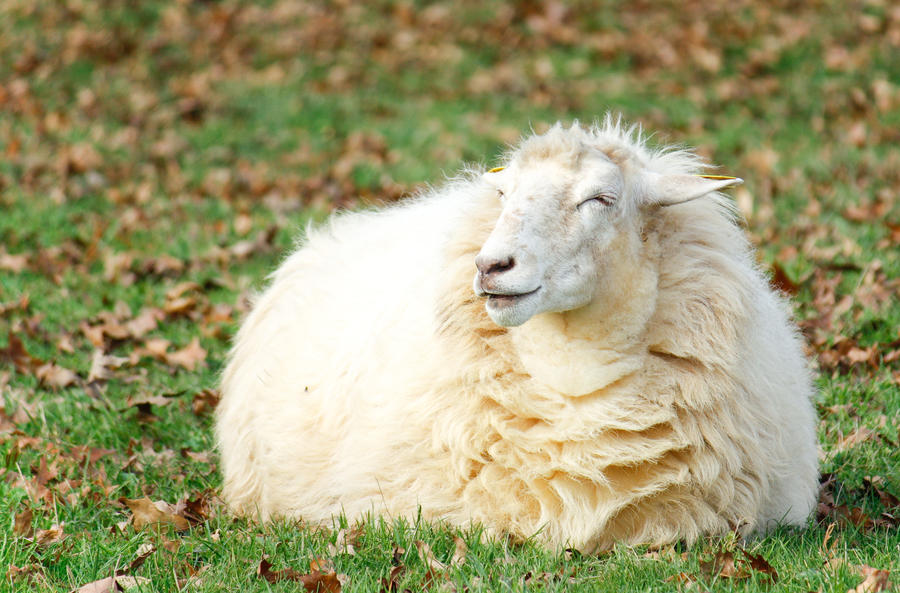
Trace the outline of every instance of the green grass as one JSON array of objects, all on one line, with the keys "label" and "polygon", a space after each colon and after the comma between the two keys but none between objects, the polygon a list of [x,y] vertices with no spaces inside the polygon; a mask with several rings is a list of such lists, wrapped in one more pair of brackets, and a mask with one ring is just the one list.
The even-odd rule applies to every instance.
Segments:
[{"label": "green grass", "polygon": [[[186,533],[116,526],[131,514],[119,499],[190,500],[221,485],[209,411],[193,413],[194,395],[214,387],[248,295],[261,286],[308,220],[320,220],[333,209],[387,201],[451,174],[466,162],[492,163],[519,135],[563,119],[593,120],[611,109],[641,123],[660,140],[694,146],[714,163],[748,181],[735,197],[748,208],[747,228],[766,267],[776,262],[797,285],[796,312],[814,343],[824,472],[833,474],[834,502],[876,519],[889,509],[863,478],[875,479],[888,494],[900,495],[899,362],[885,362],[900,338],[898,230],[900,185],[900,61],[893,59],[900,22],[879,2],[849,12],[842,2],[733,7],[733,3],[570,3],[562,16],[545,12],[539,3],[350,3],[334,6],[273,1],[254,8],[235,2],[64,3],[16,0],[0,6],[0,348],[16,335],[31,355],[75,371],[80,379],[62,389],[39,381],[34,372],[0,360],[3,418],[0,424],[0,510],[10,518],[30,508],[36,532],[62,524],[66,538],[43,544],[14,531],[12,519],[0,529],[0,590],[68,591],[121,570],[151,580],[142,590],[178,591],[193,574],[192,590],[294,591],[302,586],[292,581],[269,583],[255,575],[261,559],[305,573],[318,557],[332,560],[348,591],[378,591],[394,564],[405,566],[397,589],[421,590],[429,569],[416,553],[416,540],[427,541],[440,561],[449,562],[458,534],[470,547],[466,559],[430,585],[441,590],[504,591],[614,591],[729,590],[846,591],[863,581],[855,565],[900,572],[899,529],[838,520],[823,549],[829,520],[743,542],[716,538],[657,552],[623,546],[597,557],[545,550],[533,542],[483,541],[477,529],[464,532],[424,523],[366,522],[353,555],[329,551],[339,529],[315,531],[290,522],[262,526],[230,517],[221,507]],[[117,357],[136,356],[103,381],[87,384],[94,348],[82,328],[112,315],[120,322],[167,303],[166,293],[185,281],[197,282],[187,313],[167,315],[142,338],[104,339],[103,348]],[[780,576],[774,588],[759,571],[742,580],[718,577],[703,564],[737,546],[764,557]],[[170,353],[199,338],[206,362],[193,370],[139,353],[149,338],[167,339]],[[874,364],[849,364],[839,340],[875,350]],[[269,229],[274,233],[245,256],[227,251]],[[850,448],[839,444],[861,426],[877,434]],[[847,297],[846,306],[820,331],[813,322]],[[128,398],[168,395],[143,413]],[[128,570],[139,549],[148,542],[156,548],[141,566]],[[6,254],[27,254],[25,270],[3,263]],[[92,463],[77,447],[107,449]],[[833,303],[821,295],[829,281],[836,285]],[[27,294],[27,309],[11,306]]]}]

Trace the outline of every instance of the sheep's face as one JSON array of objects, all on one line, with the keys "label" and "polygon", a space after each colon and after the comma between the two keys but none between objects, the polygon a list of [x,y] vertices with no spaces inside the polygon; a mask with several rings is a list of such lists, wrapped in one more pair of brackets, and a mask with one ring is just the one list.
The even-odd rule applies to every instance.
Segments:
[{"label": "sheep's face", "polygon": [[502,211],[492,232],[476,258],[477,272],[473,283],[476,294],[487,298],[486,309],[493,321],[502,326],[519,326],[538,313],[566,311],[584,306],[592,300],[598,281],[598,260],[614,238],[626,213],[625,180],[621,169],[599,150],[588,149],[565,160],[557,158],[532,159],[524,163],[514,161],[502,171],[485,173],[485,179],[495,188],[502,205]]},{"label": "sheep's face", "polygon": [[[521,145],[506,168],[492,170],[483,176],[501,201],[502,209],[494,228],[476,258],[475,293],[487,299],[486,309],[493,321],[502,326],[519,326],[538,313],[568,311],[588,305],[595,296],[606,263],[625,254],[616,252],[624,243],[615,238],[635,239],[643,217],[657,208],[677,205],[743,182],[738,177],[697,175],[679,171],[661,173],[648,168],[649,156],[638,157],[624,148],[628,138],[599,141],[596,130],[589,132],[574,125],[567,130],[558,124],[544,135],[530,138]],[[616,163],[608,155],[616,155]]]}]

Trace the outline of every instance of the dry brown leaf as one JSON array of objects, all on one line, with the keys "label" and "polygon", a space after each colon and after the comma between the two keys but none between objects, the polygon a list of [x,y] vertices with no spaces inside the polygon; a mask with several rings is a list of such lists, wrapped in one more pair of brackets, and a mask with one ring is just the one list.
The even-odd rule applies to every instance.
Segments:
[{"label": "dry brown leaf", "polygon": [[64,524],[61,524],[52,526],[50,529],[40,530],[34,533],[33,541],[40,546],[47,546],[51,544],[60,542],[68,536],[63,531]]},{"label": "dry brown leaf", "polygon": [[772,583],[778,583],[778,572],[760,555],[755,555],[745,550],[741,550],[748,561],[752,570],[764,574],[768,576]]},{"label": "dry brown leaf", "polygon": [[6,361],[12,363],[16,368],[18,372],[25,374],[30,374],[45,362],[32,356],[26,349],[21,339],[10,330],[8,333],[8,345],[4,348],[0,348],[0,361]]},{"label": "dry brown leaf", "polygon": [[271,570],[271,563],[264,557],[257,568],[257,576],[271,583],[282,581],[291,581],[301,583],[307,592],[332,593],[340,593],[342,587],[337,575],[333,572],[322,572],[314,570],[307,574],[303,574],[293,568],[287,568],[277,571]]},{"label": "dry brown leaf", "polygon": [[205,463],[212,463],[212,457],[210,452],[196,452],[191,450],[187,448],[181,448],[179,452],[180,452],[181,456],[198,462]]},{"label": "dry brown leaf", "polygon": [[448,569],[447,565],[437,560],[428,544],[421,540],[416,540],[415,543],[419,558],[431,569],[438,572],[444,572]]},{"label": "dry brown leaf", "polygon": [[764,574],[774,584],[778,578],[777,571],[760,555],[753,554],[741,548],[737,548],[742,556],[736,558],[735,553],[728,551],[717,552],[711,561],[700,561],[700,567],[704,575],[711,578],[744,579],[751,577],[754,572]]},{"label": "dry brown leaf", "polygon": [[458,536],[453,537],[455,547],[453,555],[450,562],[450,566],[461,566],[465,564],[467,557],[468,547],[464,540]]},{"label": "dry brown leaf", "polygon": [[145,341],[143,349],[137,349],[136,352],[140,357],[146,355],[164,361],[166,356],[167,350],[171,343],[170,341],[163,338],[153,338]]},{"label": "dry brown leaf", "polygon": [[163,501],[154,502],[145,497],[140,499],[130,499],[124,498],[119,500],[133,512],[132,523],[135,529],[139,530],[152,525],[171,525],[178,531],[188,530],[190,523],[185,517],[175,514],[173,506]]},{"label": "dry brown leaf", "polygon": [[355,526],[352,528],[344,528],[339,531],[336,536],[336,540],[334,544],[328,543],[328,551],[332,556],[340,554],[355,555],[356,551],[355,547],[358,543],[364,531],[361,526]]},{"label": "dry brown leaf", "polygon": [[890,579],[890,572],[887,570],[876,569],[872,567],[864,565],[855,568],[864,579],[855,589],[848,589],[848,593],[876,593],[888,590],[891,586]]},{"label": "dry brown leaf", "polygon": [[197,298],[192,296],[184,296],[171,300],[167,300],[163,309],[166,315],[172,316],[179,315],[184,315],[190,312],[196,308],[198,304]]},{"label": "dry brown leaf", "polygon": [[119,368],[129,361],[128,358],[111,355],[106,354],[103,350],[98,349],[93,352],[91,366],[88,375],[88,383],[108,381],[113,375],[111,371]]},{"label": "dry brown leaf", "polygon": [[846,436],[840,439],[833,449],[833,452],[840,452],[845,451],[862,443],[877,437],[877,433],[867,427],[861,426],[856,429]]},{"label": "dry brown leaf", "polygon": [[129,396],[126,401],[126,407],[135,407],[145,405],[165,406],[169,404],[173,401],[173,397],[164,395],[154,395],[147,393],[142,393],[134,396]]},{"label": "dry brown leaf", "polygon": [[122,574],[132,573],[142,566],[147,559],[156,551],[156,546],[150,542],[146,542],[139,547],[135,554],[135,557],[126,569],[122,571]]},{"label": "dry brown leaf", "polygon": [[111,449],[101,448],[84,445],[71,447],[70,453],[72,458],[76,460],[79,465],[85,464],[89,467],[94,465],[98,460],[116,454],[117,450]]},{"label": "dry brown leaf", "polygon": [[380,578],[381,589],[382,593],[393,593],[398,591],[399,587],[399,582],[407,570],[403,565],[392,566],[388,576]]},{"label": "dry brown leaf", "polygon": [[6,580],[13,582],[22,581],[31,582],[36,581],[45,583],[44,570],[43,566],[37,563],[32,563],[25,566],[20,567],[10,564],[6,572]]},{"label": "dry brown leaf", "polygon": [[793,281],[781,265],[776,262],[771,263],[772,275],[770,282],[774,288],[790,295],[795,296],[799,291],[799,285]]},{"label": "dry brown leaf", "polygon": [[150,579],[143,577],[138,577],[122,575],[116,575],[97,580],[86,584],[71,592],[74,593],[113,593],[121,591],[126,591],[133,588],[142,587],[151,583]]},{"label": "dry brown leaf", "polygon": [[181,349],[174,352],[165,354],[165,360],[167,364],[175,366],[180,366],[189,371],[193,371],[199,365],[205,364],[207,355],[207,351],[200,346],[199,339],[195,337],[188,345]]},{"label": "dry brown leaf", "polygon": [[23,293],[16,301],[12,301],[0,303],[0,317],[3,317],[6,313],[18,310],[26,312],[30,303],[30,295],[27,293]]},{"label": "dry brown leaf", "polygon": [[63,388],[74,384],[78,379],[78,375],[72,370],[59,366],[54,363],[47,363],[35,369],[35,375],[41,383],[53,388]]},{"label": "dry brown leaf", "polygon": [[717,577],[739,579],[749,578],[750,573],[737,565],[733,553],[729,552],[718,552],[710,562],[700,562],[701,570],[706,574],[712,577]]},{"label": "dry brown leaf", "polygon": [[211,411],[215,409],[219,403],[221,395],[217,390],[209,389],[205,389],[193,395],[192,404],[192,410],[194,414],[198,416]]},{"label": "dry brown leaf", "polygon": [[157,328],[158,322],[163,320],[165,316],[164,312],[158,308],[144,307],[138,315],[138,316],[126,322],[125,326],[132,338],[136,339],[140,339],[147,333]]},{"label": "dry brown leaf", "polygon": [[178,284],[168,290],[165,295],[166,302],[176,301],[184,296],[186,292],[195,291],[199,291],[201,287],[198,283],[191,281],[186,281]]},{"label": "dry brown leaf", "polygon": [[29,508],[27,508],[14,516],[13,534],[19,537],[31,538],[33,534],[32,522],[33,518],[33,511]]},{"label": "dry brown leaf", "polygon": [[0,270],[3,270],[15,273],[20,273],[28,267],[29,261],[29,257],[27,253],[17,254],[10,254],[3,251],[0,254]]},{"label": "dry brown leaf", "polygon": [[863,480],[864,486],[868,489],[874,491],[879,498],[883,506],[889,511],[900,510],[900,498],[889,492],[883,488],[885,480],[880,476],[866,476]]},{"label": "dry brown leaf", "polygon": [[694,576],[688,573],[684,572],[680,572],[665,579],[665,582],[675,582],[683,584],[691,584],[697,582],[698,579]]},{"label": "dry brown leaf", "polygon": [[221,502],[212,489],[207,489],[195,495],[195,498],[182,498],[175,506],[175,513],[186,518],[194,525],[205,522],[213,512],[214,504],[220,504]]},{"label": "dry brown leaf", "polygon": [[326,558],[317,557],[310,560],[309,565],[310,571],[316,571],[326,573],[330,572],[334,572],[334,564],[330,559]]}]

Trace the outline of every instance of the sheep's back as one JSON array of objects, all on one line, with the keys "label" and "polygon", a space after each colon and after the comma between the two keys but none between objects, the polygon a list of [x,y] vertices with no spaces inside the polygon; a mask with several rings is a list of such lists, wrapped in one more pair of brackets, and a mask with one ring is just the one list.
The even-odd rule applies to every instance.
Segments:
[{"label": "sheep's back", "polygon": [[[445,362],[433,339],[437,329],[435,314],[443,245],[456,220],[465,192],[446,192],[377,211],[339,215],[327,226],[310,231],[304,244],[281,264],[240,329],[224,375],[217,430],[225,474],[225,496],[238,512],[277,516],[302,508],[306,520],[326,520],[335,509],[337,497],[364,505],[378,498],[376,476],[378,469],[391,466],[402,442],[403,421],[418,394],[426,390],[430,379]],[[377,435],[391,434],[391,440]]]}]

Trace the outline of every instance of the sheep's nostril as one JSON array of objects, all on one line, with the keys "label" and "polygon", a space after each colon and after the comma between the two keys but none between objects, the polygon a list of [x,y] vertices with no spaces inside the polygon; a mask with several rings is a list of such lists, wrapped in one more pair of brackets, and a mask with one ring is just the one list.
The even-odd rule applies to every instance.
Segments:
[{"label": "sheep's nostril", "polygon": [[505,272],[513,268],[516,262],[512,256],[500,259],[492,258],[486,258],[478,256],[475,261],[477,267],[480,273],[484,276],[489,276]]}]

